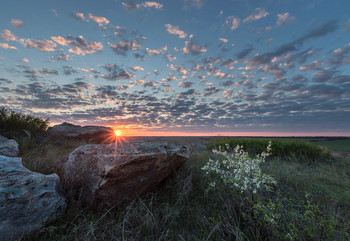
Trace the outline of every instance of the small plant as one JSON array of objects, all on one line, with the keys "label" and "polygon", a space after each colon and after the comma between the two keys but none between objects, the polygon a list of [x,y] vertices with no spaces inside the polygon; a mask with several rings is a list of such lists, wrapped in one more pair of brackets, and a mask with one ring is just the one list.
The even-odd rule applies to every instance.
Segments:
[{"label": "small plant", "polygon": [[[218,174],[218,178],[225,184],[237,189],[242,193],[247,192],[255,194],[261,189],[267,190],[271,190],[273,186],[277,184],[276,180],[272,177],[261,172],[260,164],[264,162],[267,156],[271,155],[271,142],[269,142],[266,152],[259,154],[254,158],[250,158],[247,152],[244,151],[242,146],[237,145],[233,152],[229,153],[231,149],[229,145],[225,145],[225,150],[221,147],[217,150],[213,149],[213,153],[223,155],[225,159],[222,161],[209,159],[208,163],[202,168],[207,174],[214,173]],[[216,182],[215,180],[209,183],[210,187],[215,187]]]}]

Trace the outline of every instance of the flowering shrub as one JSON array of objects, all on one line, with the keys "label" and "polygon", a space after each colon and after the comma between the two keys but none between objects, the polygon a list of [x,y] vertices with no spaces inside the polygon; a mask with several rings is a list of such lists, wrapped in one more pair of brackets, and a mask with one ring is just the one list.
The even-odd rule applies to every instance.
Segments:
[{"label": "flowering shrub", "polygon": [[[226,185],[229,185],[240,190],[240,192],[249,192],[253,194],[256,194],[258,190],[262,189],[267,190],[271,190],[272,186],[277,184],[276,180],[272,177],[263,173],[259,165],[264,162],[266,158],[271,154],[271,142],[269,142],[266,152],[263,152],[254,158],[250,158],[247,152],[243,151],[243,146],[236,145],[232,153],[229,144],[225,145],[225,148],[219,147],[219,150],[213,150],[213,153],[223,155],[226,159],[222,161],[209,159],[206,165],[202,168],[208,175],[212,173],[218,174],[218,178]],[[215,180],[209,183],[210,187],[215,187],[216,182]]]}]

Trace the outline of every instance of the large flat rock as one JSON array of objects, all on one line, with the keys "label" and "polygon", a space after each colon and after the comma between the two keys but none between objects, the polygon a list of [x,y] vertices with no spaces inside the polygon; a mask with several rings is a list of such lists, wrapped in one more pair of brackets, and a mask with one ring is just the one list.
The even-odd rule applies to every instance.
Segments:
[{"label": "large flat rock", "polygon": [[89,207],[97,209],[113,206],[124,199],[133,198],[141,195],[155,187],[172,173],[175,169],[181,167],[189,158],[190,152],[187,146],[178,144],[138,142],[123,146],[114,144],[105,144],[87,145],[79,147],[72,152],[64,164],[62,169],[64,184],[67,189],[74,189],[81,194],[82,201]]},{"label": "large flat rock", "polygon": [[56,138],[66,138],[77,139],[81,140],[94,141],[100,143],[110,143],[115,141],[115,135],[113,129],[108,127],[100,126],[84,126],[76,125],[65,122],[59,125],[56,125],[49,129],[47,133],[52,136]]},{"label": "large flat rock", "polygon": [[53,221],[61,216],[64,212],[67,206],[60,180],[56,174],[46,175],[30,171],[22,165],[21,157],[7,157],[0,154],[0,240],[12,240],[24,234],[29,233],[41,228],[47,222]]}]

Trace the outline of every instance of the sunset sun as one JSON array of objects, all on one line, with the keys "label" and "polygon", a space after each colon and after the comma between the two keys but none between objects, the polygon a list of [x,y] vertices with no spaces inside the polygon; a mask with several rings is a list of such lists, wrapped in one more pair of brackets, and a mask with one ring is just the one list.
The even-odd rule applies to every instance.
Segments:
[{"label": "sunset sun", "polygon": [[115,136],[118,136],[116,137],[121,136],[121,131],[117,130],[114,131]]}]

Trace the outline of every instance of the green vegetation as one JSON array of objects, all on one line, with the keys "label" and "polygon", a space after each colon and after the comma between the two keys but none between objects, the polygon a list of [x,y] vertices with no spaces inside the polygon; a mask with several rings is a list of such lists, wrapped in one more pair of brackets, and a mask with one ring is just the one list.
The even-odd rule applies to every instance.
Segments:
[{"label": "green vegetation", "polygon": [[[254,194],[247,192],[242,192],[217,181],[215,186],[208,186],[216,177],[208,175],[202,169],[209,159],[218,159],[218,153],[212,153],[209,149],[192,153],[191,157],[187,164],[155,190],[135,200],[126,200],[121,204],[110,209],[98,212],[82,209],[77,200],[70,200],[69,207],[64,217],[46,226],[38,232],[24,237],[22,240],[348,240],[350,221],[350,159],[340,159],[325,161],[325,157],[321,156],[315,157],[312,162],[300,161],[295,154],[288,157],[286,153],[278,153],[286,158],[273,156],[267,157],[266,161],[260,164],[262,172],[274,178],[277,183],[270,191],[259,190]],[[47,173],[57,171],[58,159],[68,154],[76,147],[83,144],[75,141],[68,141],[46,140],[39,145],[25,151],[23,161],[26,166],[36,171]],[[314,156],[314,145],[309,149],[304,148],[302,160],[307,156]],[[272,154],[275,146],[287,146],[275,140],[272,143]],[[252,142],[253,148],[257,142],[253,139],[251,143],[247,140],[246,144],[247,150]],[[220,139],[210,143],[216,145],[222,144]],[[291,153],[291,149],[285,149],[287,153]]]},{"label": "green vegetation", "polygon": [[42,131],[46,131],[49,125],[49,120],[47,119],[45,120],[41,118],[30,115],[23,114],[21,113],[17,113],[8,108],[4,107],[0,107],[0,129],[11,130],[24,130],[32,132]]},{"label": "green vegetation", "polygon": [[320,141],[314,142],[315,144],[326,147],[331,150],[335,151],[346,152],[350,152],[350,139],[343,139],[341,140],[330,140]]},{"label": "green vegetation", "polygon": [[[314,144],[323,144],[312,139],[313,143],[297,140],[273,139],[271,143],[271,152],[255,158],[256,154],[266,151],[269,139],[230,138],[218,139],[212,138],[207,144],[208,149],[193,152],[189,161],[179,170],[155,190],[134,200],[125,200],[117,206],[101,211],[94,211],[83,209],[78,201],[69,196],[69,206],[64,216],[35,233],[22,237],[21,240],[233,240],[349,240],[350,228],[350,159],[334,158],[326,149]],[[59,171],[60,161],[78,146],[85,144],[85,141],[51,139],[44,135],[32,135],[31,131],[47,129],[48,122],[38,118],[15,113],[7,109],[1,108],[1,128],[11,128],[25,133],[21,138],[17,138],[20,144],[20,154],[23,160],[23,164],[31,170],[47,174]],[[221,146],[229,147],[232,152],[236,145],[241,145],[251,156],[237,149],[236,155],[223,152],[212,153],[212,149]],[[182,142],[177,137],[175,141]],[[330,140],[321,140],[328,143]]]},{"label": "green vegetation", "polygon": [[[271,158],[290,159],[301,161],[310,162],[318,161],[327,162],[332,158],[330,151],[315,144],[309,142],[297,140],[280,140],[272,139],[272,149]],[[254,156],[264,151],[270,139],[239,138],[224,138],[213,140],[208,142],[207,147],[210,149],[216,149],[228,143],[232,149],[238,145],[241,146],[251,155]]]}]

